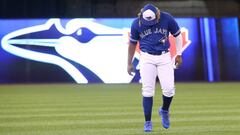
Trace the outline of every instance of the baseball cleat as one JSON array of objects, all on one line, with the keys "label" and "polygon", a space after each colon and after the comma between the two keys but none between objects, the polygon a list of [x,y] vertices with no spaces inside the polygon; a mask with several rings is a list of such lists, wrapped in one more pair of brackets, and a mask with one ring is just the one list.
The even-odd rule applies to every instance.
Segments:
[{"label": "baseball cleat", "polygon": [[169,111],[163,110],[161,107],[159,110],[159,114],[162,118],[162,126],[166,129],[168,129],[170,126],[169,113]]},{"label": "baseball cleat", "polygon": [[152,130],[152,122],[150,121],[146,121],[144,125],[144,132],[151,132]]}]

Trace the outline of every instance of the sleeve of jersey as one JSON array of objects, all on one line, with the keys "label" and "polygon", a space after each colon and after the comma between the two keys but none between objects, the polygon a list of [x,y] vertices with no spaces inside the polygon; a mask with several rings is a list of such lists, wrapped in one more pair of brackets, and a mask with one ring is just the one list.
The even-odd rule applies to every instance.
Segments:
[{"label": "sleeve of jersey", "polygon": [[175,37],[176,37],[181,33],[180,28],[175,20],[172,16],[168,16],[170,17],[169,22],[170,20],[169,25],[170,33]]},{"label": "sleeve of jersey", "polygon": [[139,38],[139,34],[137,28],[137,24],[136,26],[135,20],[132,24],[131,29],[130,36],[129,40],[130,38],[130,43],[135,44],[138,42]]},{"label": "sleeve of jersey", "polygon": [[180,33],[179,35],[175,37],[176,43],[176,49],[177,55],[182,55],[182,36]]}]

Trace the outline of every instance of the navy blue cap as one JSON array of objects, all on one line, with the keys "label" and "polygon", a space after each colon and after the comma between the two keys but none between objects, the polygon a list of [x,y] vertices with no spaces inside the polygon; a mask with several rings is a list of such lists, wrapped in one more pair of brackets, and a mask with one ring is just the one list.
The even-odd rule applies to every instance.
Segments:
[{"label": "navy blue cap", "polygon": [[144,6],[141,12],[141,16],[140,19],[144,26],[145,25],[150,26],[156,24],[157,22],[157,14],[158,10],[157,9],[154,5],[150,4],[148,4]]}]

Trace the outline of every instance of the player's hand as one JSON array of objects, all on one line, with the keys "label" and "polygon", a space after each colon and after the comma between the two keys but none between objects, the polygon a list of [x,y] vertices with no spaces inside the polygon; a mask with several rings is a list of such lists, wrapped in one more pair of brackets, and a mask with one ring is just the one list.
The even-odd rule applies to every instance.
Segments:
[{"label": "player's hand", "polygon": [[128,64],[127,69],[128,74],[132,76],[133,74],[131,73],[135,72],[134,69],[134,68],[133,64]]},{"label": "player's hand", "polygon": [[175,64],[176,68],[179,68],[182,64],[182,56],[181,55],[177,55],[175,59]]}]

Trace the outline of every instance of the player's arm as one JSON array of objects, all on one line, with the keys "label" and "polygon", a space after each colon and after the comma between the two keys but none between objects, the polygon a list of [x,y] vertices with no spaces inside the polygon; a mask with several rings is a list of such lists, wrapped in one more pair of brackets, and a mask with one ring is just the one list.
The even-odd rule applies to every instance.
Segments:
[{"label": "player's arm", "polygon": [[175,64],[176,68],[180,67],[182,63],[182,55],[181,57],[182,53],[182,37],[181,33],[180,28],[174,18],[170,15],[169,16],[169,26],[171,34],[175,37],[176,43],[176,47],[177,55],[175,59]]},{"label": "player's arm", "polygon": [[129,42],[128,51],[128,63],[127,70],[129,75],[132,75],[132,72],[134,72],[134,67],[132,63],[133,58],[135,53],[136,46],[137,45],[131,42]]},{"label": "player's arm", "polygon": [[132,75],[132,72],[134,72],[134,67],[132,63],[133,58],[135,53],[136,46],[139,38],[138,27],[138,20],[134,20],[131,26],[131,30],[130,35],[128,49],[128,54],[127,67],[127,71],[129,75]]},{"label": "player's arm", "polygon": [[177,68],[181,66],[182,62],[182,55],[181,57],[182,53],[182,36],[180,32],[175,38],[176,42],[176,49],[177,55],[175,59],[175,64]]}]

